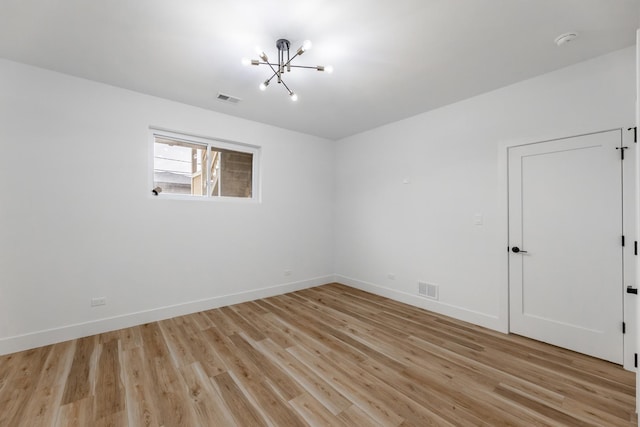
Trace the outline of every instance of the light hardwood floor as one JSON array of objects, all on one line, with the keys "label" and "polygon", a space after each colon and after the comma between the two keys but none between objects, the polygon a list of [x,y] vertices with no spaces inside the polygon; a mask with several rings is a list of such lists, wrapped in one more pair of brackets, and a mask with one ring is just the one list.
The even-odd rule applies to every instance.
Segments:
[{"label": "light hardwood floor", "polygon": [[517,336],[508,336],[336,284],[153,323],[0,357],[0,426],[268,426],[493,426],[512,425],[637,426],[634,410],[635,376],[615,365]]}]

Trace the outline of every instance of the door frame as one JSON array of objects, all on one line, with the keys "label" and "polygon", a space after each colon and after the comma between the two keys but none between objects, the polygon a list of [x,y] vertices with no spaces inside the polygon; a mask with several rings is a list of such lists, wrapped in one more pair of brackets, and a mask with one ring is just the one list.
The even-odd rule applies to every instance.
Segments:
[{"label": "door frame", "polygon": [[[498,173],[499,197],[498,224],[503,224],[500,228],[498,242],[504,249],[504,254],[500,259],[500,292],[498,317],[499,331],[509,334],[509,220],[508,167],[508,149],[513,147],[553,141],[611,131],[621,131],[623,145],[629,147],[625,152],[625,162],[623,166],[623,227],[627,242],[623,257],[623,276],[624,286],[631,285],[635,286],[636,266],[636,258],[633,254],[633,242],[637,239],[636,228],[634,219],[636,215],[635,161],[637,145],[633,140],[633,132],[626,131],[630,126],[622,126],[606,129],[585,129],[567,130],[552,134],[543,134],[537,137],[528,137],[502,141],[498,141]],[[636,332],[635,311],[635,301],[628,298],[636,296],[624,293],[623,314],[626,325],[626,333],[623,338],[623,367],[628,370],[635,370],[633,354],[636,350]]]}]

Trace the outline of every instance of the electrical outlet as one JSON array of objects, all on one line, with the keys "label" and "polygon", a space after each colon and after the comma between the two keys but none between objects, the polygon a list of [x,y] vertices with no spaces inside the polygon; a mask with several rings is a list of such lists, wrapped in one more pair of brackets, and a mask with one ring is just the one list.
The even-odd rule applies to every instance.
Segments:
[{"label": "electrical outlet", "polygon": [[97,306],[106,305],[106,297],[96,297],[91,299],[91,306],[93,307]]}]

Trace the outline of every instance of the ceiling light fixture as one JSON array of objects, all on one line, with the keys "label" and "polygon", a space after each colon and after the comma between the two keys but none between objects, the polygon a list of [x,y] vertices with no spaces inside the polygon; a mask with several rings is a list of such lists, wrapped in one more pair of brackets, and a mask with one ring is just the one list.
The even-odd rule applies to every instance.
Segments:
[{"label": "ceiling light fixture", "polygon": [[264,91],[274,77],[277,78],[277,82],[282,84],[288,92],[292,101],[297,101],[298,97],[286,84],[283,80],[283,76],[286,72],[290,72],[292,68],[301,68],[314,69],[322,72],[333,73],[333,67],[320,65],[316,66],[292,65],[293,60],[311,48],[312,44],[309,40],[304,41],[301,47],[298,49],[293,57],[290,56],[290,42],[286,39],[280,39],[275,43],[278,50],[278,63],[270,63],[268,57],[262,49],[258,48],[257,51],[260,60],[255,59],[251,60],[247,59],[242,59],[242,65],[268,65],[274,73],[270,77],[259,85],[260,90]]}]

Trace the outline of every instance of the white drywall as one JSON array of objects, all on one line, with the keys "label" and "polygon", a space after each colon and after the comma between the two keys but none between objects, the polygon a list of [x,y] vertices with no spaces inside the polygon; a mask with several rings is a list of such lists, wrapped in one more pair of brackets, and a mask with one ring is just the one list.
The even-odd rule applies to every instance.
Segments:
[{"label": "white drywall", "polygon": [[[333,142],[7,61],[0,60],[0,348],[2,353],[329,282],[334,271],[341,282],[506,332],[506,223],[504,151],[508,144],[626,126],[634,124],[635,50],[630,48],[333,143]],[[168,200],[150,197],[149,126],[261,145],[262,203],[232,203]],[[418,280],[440,285],[439,302],[416,297]],[[107,306],[90,308],[90,297],[106,296]],[[292,276],[283,276],[286,268],[293,270]],[[474,224],[479,213],[482,225]]]},{"label": "white drywall", "polygon": [[[333,142],[0,59],[0,354],[179,314],[330,282],[333,269],[331,225]],[[150,126],[261,146],[262,203],[168,200],[150,196]],[[106,306],[90,308],[91,297],[107,297]],[[285,277],[284,269],[293,270]]]},{"label": "white drywall", "polygon": [[[607,129],[633,126],[635,97],[635,48],[628,48],[589,61],[338,141],[336,145],[335,268],[338,281],[502,331],[508,328],[506,289],[507,248],[506,233],[506,166],[501,158],[506,152],[506,146],[521,141],[533,142],[550,137],[560,137]],[[417,297],[418,280],[439,285],[439,301]],[[482,224],[474,224],[477,214]]]}]

